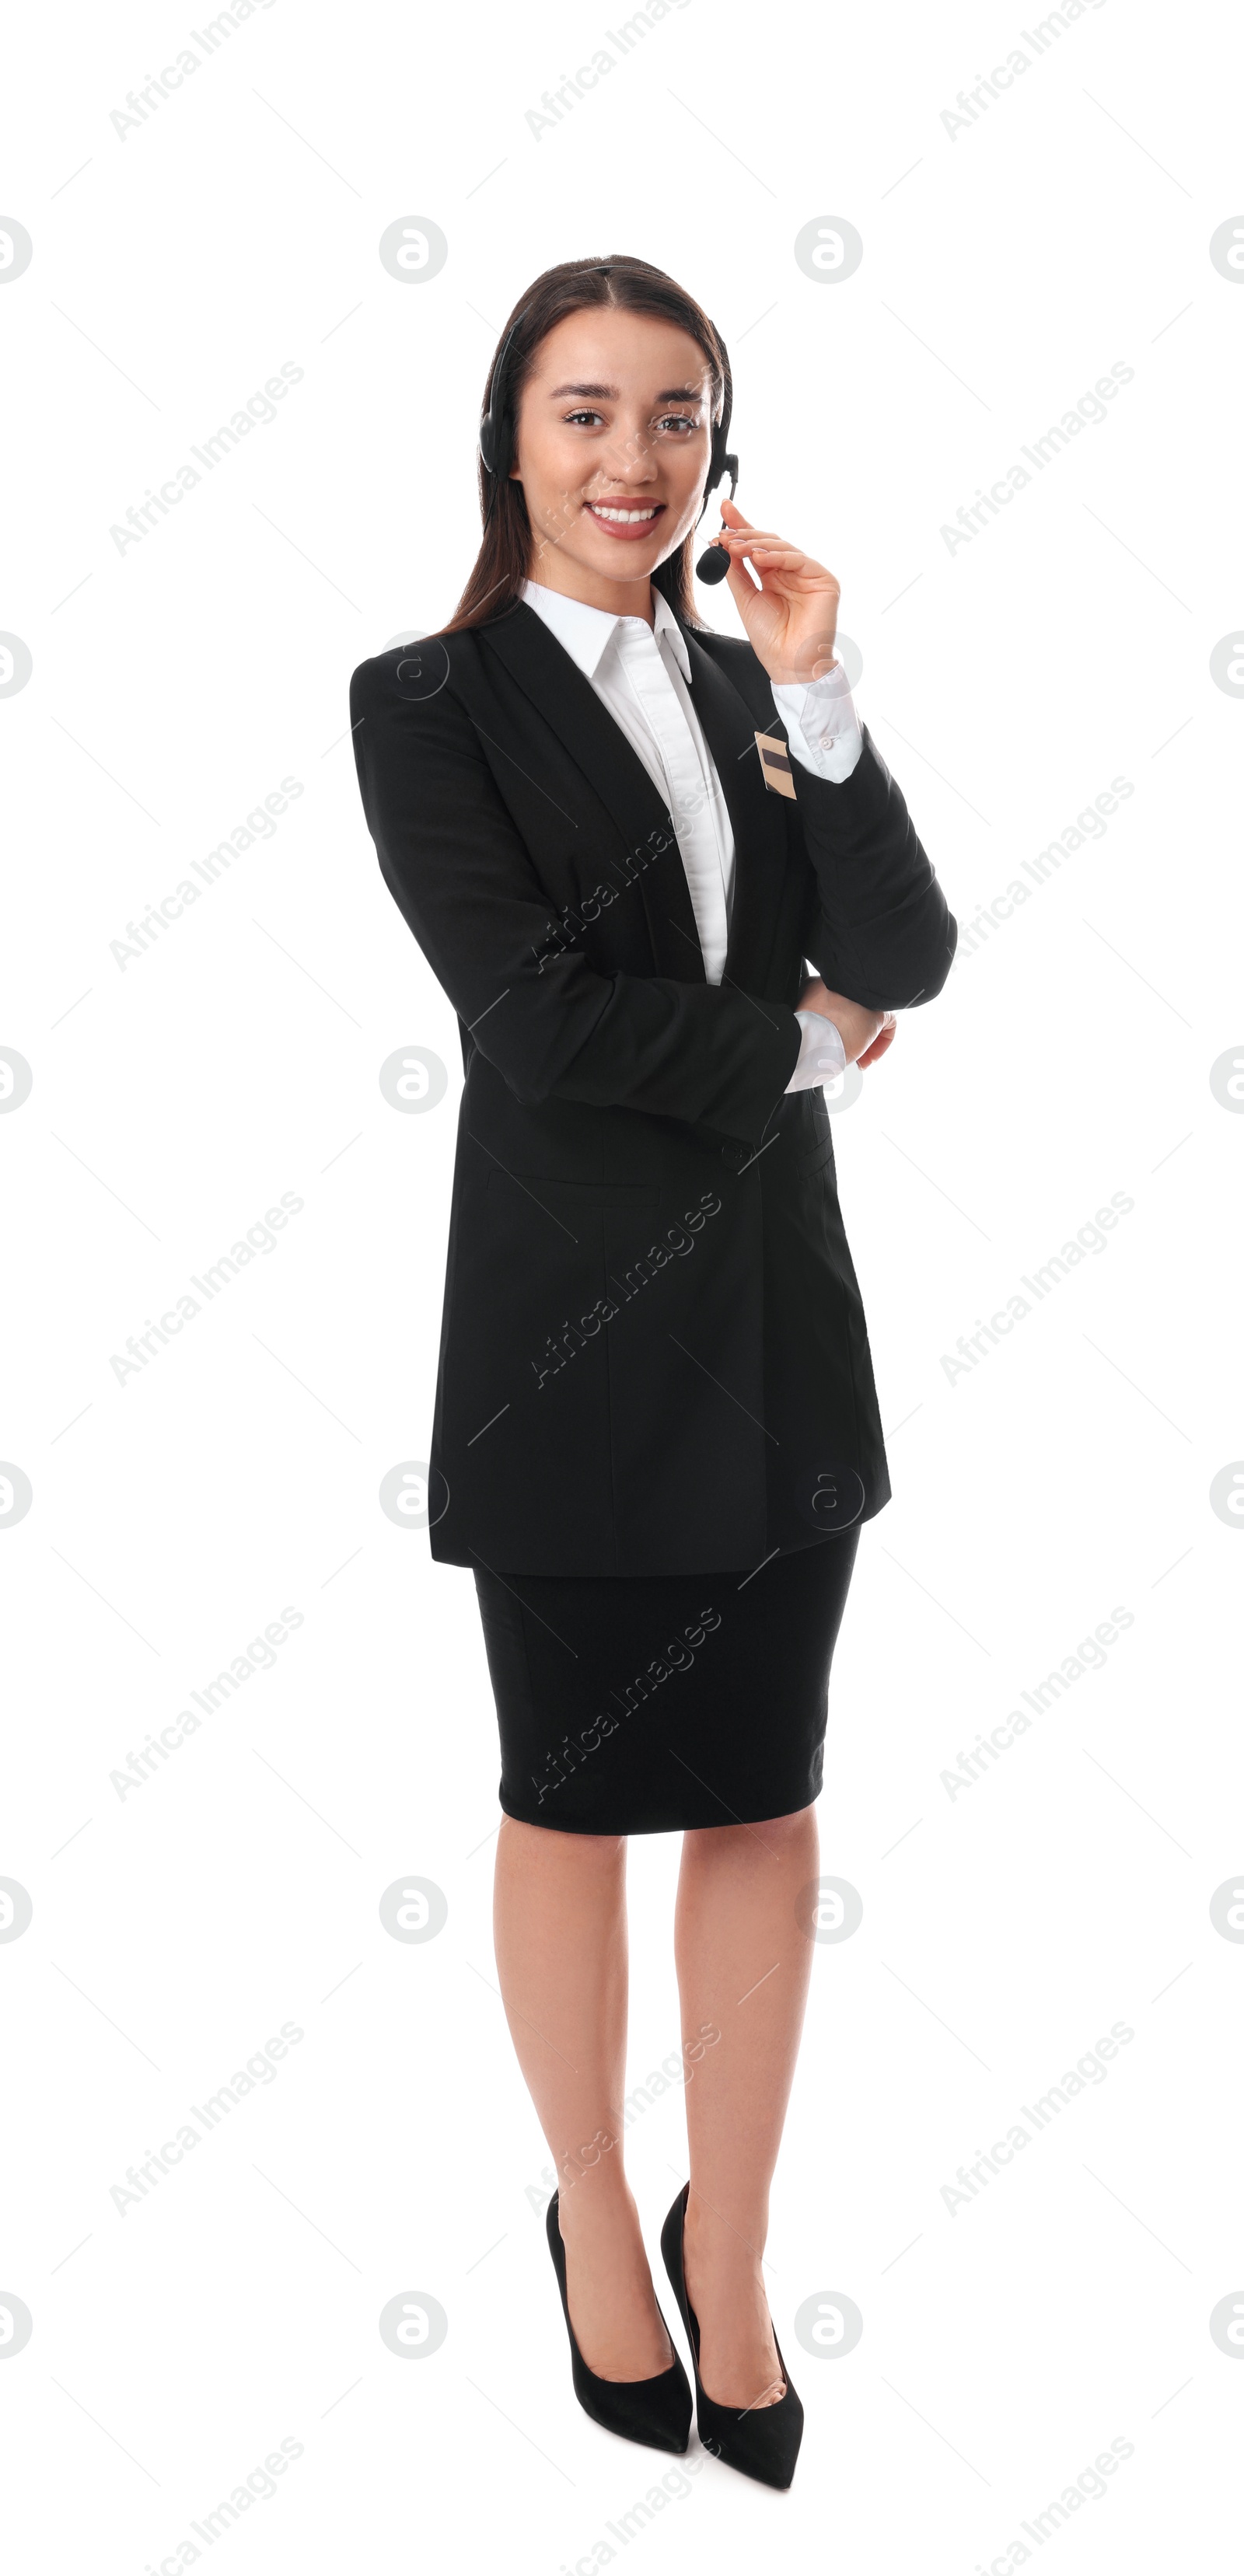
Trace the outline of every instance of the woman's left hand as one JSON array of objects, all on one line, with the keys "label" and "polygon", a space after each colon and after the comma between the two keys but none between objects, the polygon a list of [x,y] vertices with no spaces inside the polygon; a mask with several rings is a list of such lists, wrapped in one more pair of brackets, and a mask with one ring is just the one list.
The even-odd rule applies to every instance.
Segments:
[{"label": "woman's left hand", "polygon": [[[722,537],[730,557],[729,585],[750,643],[773,683],[782,685],[806,683],[832,669],[840,584],[825,567],[775,533],[754,529],[730,499],[721,501]],[[758,589],[744,565],[745,556],[753,565],[761,585]]]},{"label": "woman's left hand", "polygon": [[[820,975],[813,975],[802,986],[796,1008],[802,1011],[816,1011],[832,1020],[843,1040],[844,1050],[849,1046],[848,1062],[854,1061],[862,1071],[876,1062],[887,1052],[896,1032],[896,1017],[893,1010],[878,1014],[838,993],[829,991]],[[867,1025],[879,1021],[868,1043],[860,1043],[868,1031],[859,1027],[862,1018]]]},{"label": "woman's left hand", "polygon": [[865,1069],[879,1060],[892,1044],[896,1031],[896,1018],[894,1013],[889,1012],[884,1015],[882,1026],[875,1040],[856,1060],[860,1070]]}]

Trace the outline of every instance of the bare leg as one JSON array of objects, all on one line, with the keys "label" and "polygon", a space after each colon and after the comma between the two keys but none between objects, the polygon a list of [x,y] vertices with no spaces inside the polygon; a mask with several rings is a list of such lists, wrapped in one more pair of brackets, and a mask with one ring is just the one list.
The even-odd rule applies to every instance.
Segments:
[{"label": "bare leg", "polygon": [[811,1966],[811,1944],[796,1920],[798,1894],[817,1876],[819,1848],[815,1808],[752,1826],[726,1826],[685,1833],[674,1934],[685,2043],[705,2025],[721,2034],[696,2061],[686,2095],[691,2179],[684,2239],[687,2292],[701,2329],[700,2375],[707,2394],[724,2404],[773,2404],[784,2394],[761,2268],[768,2223],[768,2200],[801,2033]]},{"label": "bare leg", "polygon": [[650,2378],[670,2367],[673,2353],[658,2312],[637,2212],[624,2172],[622,2131],[628,1976],[624,1838],[572,1834],[505,1819],[500,1826],[494,1892],[494,1938],[499,1977],[511,2036],[558,2174],[561,2231],[566,2248],[568,2301],[576,2338],[587,2366],[604,2379]]}]

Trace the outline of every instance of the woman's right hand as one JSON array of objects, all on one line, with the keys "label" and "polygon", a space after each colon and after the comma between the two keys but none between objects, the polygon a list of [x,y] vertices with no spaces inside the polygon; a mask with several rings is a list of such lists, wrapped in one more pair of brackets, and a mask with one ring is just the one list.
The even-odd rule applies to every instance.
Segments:
[{"label": "woman's right hand", "polygon": [[814,975],[804,986],[796,1006],[800,1010],[816,1011],[831,1020],[838,1030],[843,1044],[847,1065],[859,1061],[865,1065],[877,1060],[892,1042],[896,1025],[894,1013],[872,1010],[827,988],[822,978]]}]

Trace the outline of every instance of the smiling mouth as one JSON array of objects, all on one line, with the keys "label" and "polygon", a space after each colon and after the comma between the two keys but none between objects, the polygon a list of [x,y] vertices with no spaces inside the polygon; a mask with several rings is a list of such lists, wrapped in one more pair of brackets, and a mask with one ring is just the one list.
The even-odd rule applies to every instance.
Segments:
[{"label": "smiling mouth", "polygon": [[665,505],[660,503],[636,506],[607,504],[589,501],[585,506],[589,513],[609,526],[636,527],[650,525],[662,512]]}]

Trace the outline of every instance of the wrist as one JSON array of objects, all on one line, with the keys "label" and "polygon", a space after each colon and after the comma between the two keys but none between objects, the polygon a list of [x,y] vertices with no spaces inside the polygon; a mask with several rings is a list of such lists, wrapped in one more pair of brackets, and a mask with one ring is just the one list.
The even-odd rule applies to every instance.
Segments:
[{"label": "wrist", "polygon": [[824,633],[813,639],[807,639],[795,647],[795,660],[783,657],[777,670],[765,665],[775,685],[790,686],[805,686],[844,668],[837,650],[836,638],[827,638]]},{"label": "wrist", "polygon": [[800,1030],[800,1049],[786,1086],[788,1092],[822,1086],[841,1077],[846,1068],[847,1056],[841,1032],[826,1012],[805,1010],[801,1005],[796,1014]]}]

